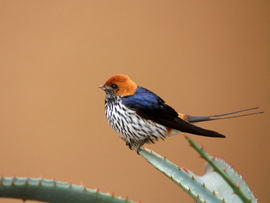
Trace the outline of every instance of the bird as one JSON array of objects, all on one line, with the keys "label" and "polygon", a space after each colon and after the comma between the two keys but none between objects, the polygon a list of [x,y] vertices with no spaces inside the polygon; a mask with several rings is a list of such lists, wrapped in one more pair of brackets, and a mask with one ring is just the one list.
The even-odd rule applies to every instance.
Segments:
[{"label": "bird", "polygon": [[149,90],[141,86],[139,86],[126,75],[120,74],[112,75],[104,84],[98,87],[105,91],[105,114],[108,122],[112,129],[116,131],[131,150],[134,145],[138,155],[142,146],[145,144],[154,143],[160,139],[164,140],[168,136],[176,134],[180,132],[209,137],[218,138],[225,138],[225,135],[224,135],[212,130],[205,129],[193,124],[197,122],[216,120],[222,119],[233,118],[255,114],[261,113],[263,112],[258,112],[240,115],[227,116],[229,115],[246,111],[257,109],[258,107],[251,108],[219,115],[205,116],[193,116],[179,113],[166,103],[161,97]]}]

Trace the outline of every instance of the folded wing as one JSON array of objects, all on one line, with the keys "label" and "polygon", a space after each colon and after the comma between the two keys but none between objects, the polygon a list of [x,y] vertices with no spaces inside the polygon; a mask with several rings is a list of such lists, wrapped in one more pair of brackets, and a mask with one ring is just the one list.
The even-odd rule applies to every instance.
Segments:
[{"label": "folded wing", "polygon": [[180,131],[197,135],[212,137],[220,137],[224,138],[225,136],[217,132],[201,128],[190,123],[190,122],[186,121],[179,117],[178,113],[171,107],[165,103],[162,99],[152,92],[144,88],[138,86],[135,94],[123,98],[123,104],[129,108],[133,110],[140,116],[145,119],[148,119],[165,126],[169,128],[175,129]]}]

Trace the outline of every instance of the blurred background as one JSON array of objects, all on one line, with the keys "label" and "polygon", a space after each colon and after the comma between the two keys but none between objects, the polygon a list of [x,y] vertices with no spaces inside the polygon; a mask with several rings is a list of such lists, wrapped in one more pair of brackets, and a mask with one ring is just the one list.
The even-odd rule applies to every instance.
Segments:
[{"label": "blurred background", "polygon": [[[18,1],[0,0],[0,164],[0,174],[7,176],[54,178],[61,181],[67,181],[80,185],[82,181],[87,188],[99,187],[102,192],[113,192],[117,195],[127,196],[132,200],[153,203],[160,202],[194,202],[191,198],[172,182],[156,170],[134,151],[129,150],[118,136],[107,124],[104,111],[104,92],[97,87],[105,82],[111,75],[119,73],[128,75],[138,84],[147,88],[159,95],[179,112],[194,115],[207,115],[223,113],[256,106],[265,111],[263,114],[235,119],[203,123],[199,125],[226,135],[226,139],[213,139],[190,135],[195,142],[203,146],[211,154],[223,157],[242,175],[260,202],[270,202],[269,193],[270,180],[269,175],[269,99],[270,82],[269,55],[269,1],[238,0],[234,1],[126,1],[122,0],[114,1]],[[179,134],[147,147],[166,157],[181,167],[184,166],[198,174],[203,174],[205,163],[189,146],[183,135]],[[0,199],[0,202],[23,202],[20,200]]]}]

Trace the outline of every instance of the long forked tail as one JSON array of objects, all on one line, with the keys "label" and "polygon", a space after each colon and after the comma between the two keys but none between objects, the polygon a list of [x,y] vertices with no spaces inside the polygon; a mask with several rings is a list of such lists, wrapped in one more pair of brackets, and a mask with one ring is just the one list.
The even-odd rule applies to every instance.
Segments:
[{"label": "long forked tail", "polygon": [[242,110],[232,112],[223,114],[207,116],[194,116],[182,114],[179,114],[179,118],[180,117],[185,120],[191,123],[207,121],[217,120],[224,119],[236,118],[246,116],[258,114],[264,113],[263,111],[248,113],[237,115],[233,115],[239,113],[249,111],[258,109],[260,107],[252,107],[254,108],[250,108]]},{"label": "long forked tail", "polygon": [[203,136],[212,137],[221,138],[225,138],[225,136],[215,131],[210,130],[202,128],[180,118],[177,118],[173,124],[174,124],[173,129],[179,130],[179,131],[193,134]]}]

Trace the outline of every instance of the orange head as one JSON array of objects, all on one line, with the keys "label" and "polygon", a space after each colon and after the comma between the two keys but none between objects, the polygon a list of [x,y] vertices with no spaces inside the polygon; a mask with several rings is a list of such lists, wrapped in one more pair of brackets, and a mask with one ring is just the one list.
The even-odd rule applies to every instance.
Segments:
[{"label": "orange head", "polygon": [[136,83],[132,81],[129,77],[125,75],[117,74],[118,75],[114,75],[108,79],[104,85],[100,86],[103,90],[112,94],[114,94],[117,96],[126,96],[134,94],[136,91],[137,87]]}]

